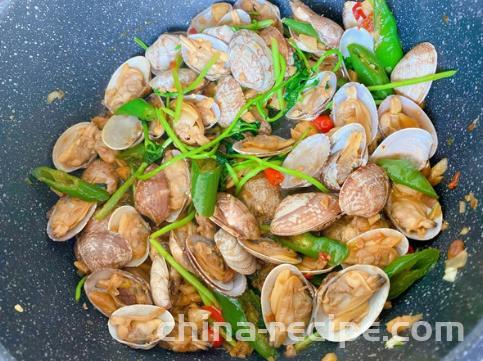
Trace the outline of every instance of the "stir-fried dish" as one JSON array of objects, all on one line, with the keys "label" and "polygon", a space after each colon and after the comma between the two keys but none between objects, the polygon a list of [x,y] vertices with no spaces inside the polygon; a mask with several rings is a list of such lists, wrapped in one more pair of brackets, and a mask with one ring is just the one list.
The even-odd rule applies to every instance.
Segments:
[{"label": "stir-fried dish", "polygon": [[[234,357],[246,357],[254,351],[266,359],[276,360],[278,349],[285,346],[298,353],[310,344],[314,333],[333,343],[354,339],[370,327],[383,310],[385,302],[400,295],[433,267],[440,253],[432,247],[414,252],[415,243],[435,238],[442,230],[443,215],[434,186],[443,180],[441,165],[431,168],[431,158],[439,145],[435,127],[422,108],[433,81],[455,75],[455,71],[436,73],[437,53],[432,43],[420,43],[404,55],[394,17],[384,0],[346,1],[342,9],[343,27],[298,0],[291,1],[292,16],[282,18],[278,7],[265,0],[239,0],[234,4],[216,2],[193,18],[187,31],[164,33],[150,46],[135,38],[145,54],[128,59],[115,70],[106,87],[103,114],[70,127],[57,139],[51,156],[55,168],[38,167],[32,175],[49,186],[60,198],[49,213],[47,235],[56,242],[75,238],[75,269],[82,278],[77,288],[77,301],[83,288],[90,303],[109,319],[109,332],[115,340],[141,350],[160,347],[181,353],[223,347]],[[236,331],[247,331],[247,321],[257,330],[267,328],[248,340],[233,337]],[[177,327],[183,319],[196,327],[194,332]],[[232,327],[218,328],[216,323],[225,321]]]}]

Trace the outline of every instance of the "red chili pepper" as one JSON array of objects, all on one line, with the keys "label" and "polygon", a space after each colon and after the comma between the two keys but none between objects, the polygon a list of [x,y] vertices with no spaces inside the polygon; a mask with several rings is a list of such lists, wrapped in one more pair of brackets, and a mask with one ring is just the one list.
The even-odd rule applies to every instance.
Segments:
[{"label": "red chili pepper", "polygon": [[332,120],[329,115],[320,115],[312,121],[312,122],[319,132],[324,133],[326,133],[330,131],[334,126],[334,124]]},{"label": "red chili pepper", "polygon": [[225,322],[225,320],[222,314],[221,310],[213,306],[202,306],[201,308],[209,312],[210,312],[210,317],[213,321],[218,322]]},{"label": "red chili pepper", "polygon": [[304,277],[308,280],[312,279],[313,278],[313,274],[304,274]]},{"label": "red chili pepper", "polygon": [[461,172],[459,171],[457,171],[452,178],[452,179],[448,185],[448,188],[451,190],[455,189],[458,185],[461,174]]},{"label": "red chili pepper", "polygon": [[362,7],[362,2],[358,2],[353,6],[352,10],[354,17],[356,20],[357,21],[362,18],[363,19],[367,18],[366,17]]},{"label": "red chili pepper", "polygon": [[407,251],[408,255],[410,253],[414,253],[415,251],[414,247],[410,244],[409,243],[408,252]]},{"label": "red chili pepper", "polygon": [[189,35],[196,34],[197,34],[197,30],[195,28],[191,28],[188,33]]},{"label": "red chili pepper", "polygon": [[366,19],[365,17],[361,23],[361,26],[369,32],[373,32],[374,31],[374,27],[373,16],[367,16]]},{"label": "red chili pepper", "polygon": [[215,348],[221,347],[223,345],[224,339],[219,333],[218,330],[216,333],[213,328],[209,327],[208,328],[208,339],[210,342],[212,347]]},{"label": "red chili pepper", "polygon": [[268,181],[270,183],[274,186],[277,186],[281,184],[284,179],[284,175],[280,172],[276,170],[271,168],[268,168],[264,170],[264,175],[265,177]]}]

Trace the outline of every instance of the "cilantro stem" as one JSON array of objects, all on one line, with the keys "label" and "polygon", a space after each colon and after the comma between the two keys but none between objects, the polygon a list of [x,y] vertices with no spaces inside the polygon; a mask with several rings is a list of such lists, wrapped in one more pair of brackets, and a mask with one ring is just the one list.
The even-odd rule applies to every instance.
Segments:
[{"label": "cilantro stem", "polygon": [[291,38],[288,42],[296,52],[300,59],[302,59],[303,62],[305,66],[308,70],[310,69],[310,65],[307,58],[303,52],[298,46]]},{"label": "cilantro stem", "polygon": [[176,123],[180,118],[183,102],[183,93],[181,84],[179,78],[179,68],[181,64],[182,60],[181,56],[178,55],[176,58],[176,65],[172,71],[173,79],[177,93],[178,94],[175,103],[175,111],[173,119],[173,123]]},{"label": "cilantro stem", "polygon": [[78,302],[80,301],[82,290],[82,288],[87,278],[87,276],[83,276],[79,281],[76,286],[75,293],[75,301]]},{"label": "cilantro stem", "polygon": [[451,77],[455,75],[459,70],[450,70],[434,74],[426,75],[424,76],[397,81],[381,85],[375,85],[366,87],[371,91],[377,91],[391,89],[399,87],[417,84],[425,82],[438,80]]},{"label": "cilantro stem", "polygon": [[343,56],[341,52],[337,49],[332,49],[323,53],[316,63],[312,66],[311,71],[311,72],[315,73],[319,71],[320,70],[318,70],[323,61],[328,57],[334,55],[336,55],[338,59],[337,63],[333,66],[332,72],[337,72],[340,68],[342,64],[343,60]]},{"label": "cilantro stem", "polygon": [[236,188],[238,185],[240,181],[233,167],[227,162],[225,165],[227,171],[233,182]]},{"label": "cilantro stem", "polygon": [[172,230],[182,227],[190,222],[194,219],[195,214],[195,210],[191,209],[190,209],[189,213],[183,218],[172,223],[162,228],[155,232],[150,235],[150,238],[158,238],[163,235],[171,231]]},{"label": "cilantro stem", "polygon": [[182,143],[180,139],[179,139],[174,131],[171,127],[160,109],[155,109],[156,115],[158,120],[161,124],[166,133],[170,139],[172,139],[174,145],[183,153],[189,152],[188,151],[184,143]]},{"label": "cilantro stem", "polygon": [[309,346],[315,341],[319,341],[321,337],[317,332],[314,333],[307,336],[301,341],[295,344],[295,350],[297,351],[301,351],[305,349]]},{"label": "cilantro stem", "polygon": [[135,43],[143,49],[146,50],[150,47],[145,43],[138,37],[134,37],[134,39],[133,39]]},{"label": "cilantro stem", "polygon": [[266,19],[264,20],[258,21],[254,20],[249,24],[244,24],[232,26],[232,29],[235,31],[242,30],[240,29],[245,29],[249,30],[256,31],[266,28],[272,25],[275,22],[271,19]]},{"label": "cilantro stem", "polygon": [[236,194],[239,194],[243,187],[249,180],[257,175],[262,171],[268,167],[265,166],[260,166],[253,169],[245,175],[242,178],[236,186]]}]

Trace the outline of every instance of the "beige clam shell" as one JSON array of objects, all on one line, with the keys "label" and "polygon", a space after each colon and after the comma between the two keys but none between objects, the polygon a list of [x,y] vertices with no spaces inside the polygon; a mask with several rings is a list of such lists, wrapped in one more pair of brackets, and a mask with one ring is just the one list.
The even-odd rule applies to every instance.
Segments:
[{"label": "beige clam shell", "polygon": [[241,246],[236,238],[221,228],[214,236],[214,240],[223,258],[228,266],[235,271],[241,274],[248,275],[255,273],[257,266],[256,259]]},{"label": "beige clam shell", "polygon": [[143,139],[143,131],[141,123],[137,117],[125,115],[114,115],[109,118],[102,131],[102,141],[107,147],[113,150],[124,150],[139,144]]},{"label": "beige clam shell", "polygon": [[240,110],[245,104],[246,100],[242,89],[239,83],[231,76],[226,76],[218,82],[214,98],[220,109],[220,117],[218,122],[221,127],[226,128],[234,121]]},{"label": "beige clam shell", "polygon": [[310,193],[300,193],[287,196],[280,204],[277,209],[274,218],[271,223],[270,228],[271,233],[280,236],[287,236],[298,235],[310,231],[320,230],[327,226],[337,219],[341,212],[337,197],[333,195],[315,192]]},{"label": "beige clam shell", "polygon": [[224,2],[221,2],[213,4],[199,13],[193,18],[187,31],[188,34],[194,34],[202,32],[204,29],[218,25],[220,21],[226,14],[232,10],[232,5],[228,3]]},{"label": "beige clam shell", "polygon": [[166,262],[164,258],[160,256],[155,256],[152,262],[150,273],[150,285],[153,302],[156,306],[163,307],[169,309],[172,305],[170,297],[170,293],[169,272]]},{"label": "beige clam shell", "polygon": [[169,69],[171,64],[175,61],[176,57],[179,53],[179,49],[178,47],[180,43],[179,34],[171,33],[165,33],[160,35],[156,41],[146,50],[145,55],[146,59],[150,62],[151,66],[151,71],[157,75],[162,72]]},{"label": "beige clam shell", "polygon": [[[191,199],[191,176],[189,162],[185,159],[181,159],[166,167],[163,171],[168,185],[170,199],[174,198],[183,199],[182,206],[177,209],[172,209],[166,219],[167,222],[172,222],[176,221],[181,213],[185,210]],[[165,162],[181,153],[177,150],[170,150],[166,152],[162,162]]]},{"label": "beige clam shell", "polygon": [[[264,261],[268,263],[277,264],[298,264],[302,262],[302,258],[294,252],[296,257],[292,259],[285,257],[276,257],[272,255],[265,254],[255,250],[251,246],[251,242],[266,241],[276,243],[272,239],[263,237],[258,240],[252,241],[243,240],[239,240],[239,242],[244,249],[255,257]],[[284,247],[280,244],[276,245],[280,247]]]},{"label": "beige clam shell", "polygon": [[390,182],[384,170],[380,167],[374,164],[368,164],[365,166],[360,167],[347,178],[342,187],[339,194],[339,204],[341,209],[345,214],[353,216],[359,216],[369,218],[380,212],[384,207],[388,198],[390,189]]}]

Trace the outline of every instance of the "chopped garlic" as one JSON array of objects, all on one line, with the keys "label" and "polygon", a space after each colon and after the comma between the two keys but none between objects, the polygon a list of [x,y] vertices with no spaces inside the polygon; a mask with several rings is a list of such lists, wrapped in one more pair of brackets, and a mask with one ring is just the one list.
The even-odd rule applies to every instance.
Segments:
[{"label": "chopped garlic", "polygon": [[23,307],[19,304],[16,304],[14,307],[15,311],[16,311],[20,313],[24,312],[24,311]]},{"label": "chopped garlic", "polygon": [[469,233],[471,229],[471,228],[466,226],[462,228],[459,234],[461,235],[465,235]]},{"label": "chopped garlic", "polygon": [[475,197],[473,192],[471,192],[465,196],[465,200],[469,203],[471,208],[475,210],[478,205],[478,199]]},{"label": "chopped garlic", "polygon": [[459,254],[454,257],[450,259],[445,261],[445,273],[443,277],[443,280],[450,282],[454,282],[456,278],[458,269],[462,268],[466,265],[468,257],[468,253],[467,253],[466,249],[462,251]]},{"label": "chopped garlic", "polygon": [[459,213],[461,214],[465,213],[466,209],[466,203],[463,201],[459,201]]},{"label": "chopped garlic", "polygon": [[386,325],[386,328],[388,332],[394,335],[410,329],[413,324],[421,320],[423,316],[422,314],[417,314],[415,315],[405,315],[396,317],[388,322]]},{"label": "chopped garlic", "polygon": [[335,353],[328,353],[320,360],[323,361],[337,361],[337,357]]},{"label": "chopped garlic", "polygon": [[55,90],[48,94],[47,99],[47,103],[50,104],[57,100],[61,100],[64,98],[65,94],[66,93],[62,90]]},{"label": "chopped garlic", "polygon": [[386,341],[385,346],[387,349],[393,349],[393,348],[398,346],[402,346],[407,342],[407,338],[401,336],[395,335],[389,339],[390,340]]}]

